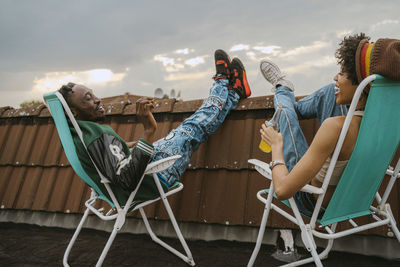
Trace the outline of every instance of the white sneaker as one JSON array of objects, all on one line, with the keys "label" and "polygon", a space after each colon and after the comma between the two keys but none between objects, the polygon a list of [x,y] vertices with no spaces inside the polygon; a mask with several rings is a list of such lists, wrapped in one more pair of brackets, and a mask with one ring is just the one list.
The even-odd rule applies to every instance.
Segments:
[{"label": "white sneaker", "polygon": [[292,91],[294,91],[294,85],[289,81],[285,79],[285,75],[281,73],[281,72],[278,66],[270,61],[266,60],[262,60],[260,64],[260,69],[265,79],[273,85],[272,91],[274,92],[278,84],[279,85],[284,86],[288,88]]}]

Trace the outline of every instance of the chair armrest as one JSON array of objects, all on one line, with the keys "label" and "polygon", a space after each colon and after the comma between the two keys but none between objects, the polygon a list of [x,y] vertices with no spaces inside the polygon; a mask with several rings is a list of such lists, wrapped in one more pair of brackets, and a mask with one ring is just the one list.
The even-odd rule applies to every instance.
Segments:
[{"label": "chair armrest", "polygon": [[[387,175],[392,176],[393,176],[394,172],[394,168],[391,166],[390,165],[386,172]],[[396,178],[400,178],[400,173],[398,173]]]},{"label": "chair armrest", "polygon": [[307,184],[301,189],[300,190],[300,191],[307,192],[307,193],[322,194],[324,192],[322,188],[317,187]]},{"label": "chair armrest", "polygon": [[269,167],[269,164],[266,163],[262,161],[255,159],[249,159],[248,161],[249,163],[254,165],[256,170],[262,175],[266,178],[272,180],[272,173]]},{"label": "chair armrest", "polygon": [[[268,179],[272,180],[272,172],[269,167],[269,164],[266,163],[262,161],[255,159],[252,159],[248,160],[248,162],[254,165],[256,170],[261,174]],[[320,188],[310,185],[306,184],[300,191],[311,193],[320,194],[322,194],[324,191]]]},{"label": "chair armrest", "polygon": [[160,172],[170,167],[177,159],[181,158],[181,156],[180,155],[176,155],[174,156],[168,157],[149,164],[148,163],[147,167],[145,171],[145,174],[156,173]]}]

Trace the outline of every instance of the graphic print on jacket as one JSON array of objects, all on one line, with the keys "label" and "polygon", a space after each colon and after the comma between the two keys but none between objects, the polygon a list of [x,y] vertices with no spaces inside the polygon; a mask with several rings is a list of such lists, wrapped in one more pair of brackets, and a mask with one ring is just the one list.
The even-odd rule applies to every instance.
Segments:
[{"label": "graphic print on jacket", "polygon": [[[129,192],[133,191],[136,187],[145,170],[153,152],[153,146],[140,139],[135,147],[130,151],[125,142],[114,131],[111,127],[87,121],[77,121],[83,133],[84,140],[91,157],[99,170],[112,184],[120,186],[124,190]],[[91,168],[91,173],[97,173],[87,154],[78,150],[78,155],[81,161],[86,161],[86,164],[82,164],[87,168]],[[74,142],[79,141],[74,138]]]}]

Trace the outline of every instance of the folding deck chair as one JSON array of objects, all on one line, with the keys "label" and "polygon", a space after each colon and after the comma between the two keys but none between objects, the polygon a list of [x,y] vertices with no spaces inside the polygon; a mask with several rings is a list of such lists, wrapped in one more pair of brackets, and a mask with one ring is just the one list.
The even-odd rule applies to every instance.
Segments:
[{"label": "folding deck chair", "polygon": [[[400,160],[398,160],[394,168],[389,166],[399,145],[400,137],[400,82],[387,79],[379,75],[374,74],[364,79],[357,88],[342,130],[323,184],[321,188],[308,185],[304,186],[301,191],[318,194],[316,206],[309,223],[304,222],[293,198],[281,202],[292,209],[293,215],[288,213],[272,203],[274,192],[274,186],[272,180],[272,174],[267,163],[254,159],[249,160],[262,175],[271,180],[269,189],[259,191],[256,196],[261,202],[266,203],[255,248],[247,266],[253,266],[261,245],[269,212],[271,208],[278,212],[300,228],[302,240],[307,250],[311,252],[312,257],[290,263],[284,266],[297,266],[315,261],[316,266],[322,266],[321,260],[326,258],[333,245],[333,241],[337,238],[345,236],[384,225],[390,226],[400,243],[400,234],[389,204],[386,203],[391,190],[397,178],[399,178]],[[325,193],[350,123],[360,96],[366,85],[372,83],[364,115],[361,124],[355,147],[333,195],[321,219],[317,219]],[[327,247],[318,255],[313,236],[328,240]],[[378,191],[385,174],[389,175],[390,179],[382,197]],[[335,232],[337,222],[348,221],[352,228]],[[370,222],[359,226],[353,219],[369,215]],[[266,199],[261,195],[267,195]]]},{"label": "folding deck chair", "polygon": [[[86,150],[86,147],[83,141],[82,133],[63,96],[58,92],[53,92],[44,95],[44,100],[53,118],[63,147],[66,155],[70,163],[77,175],[85,181],[91,188],[91,197],[84,203],[87,208],[65,252],[63,260],[63,265],[68,266],[68,257],[74,243],[81,230],[84,223],[90,211],[103,220],[115,220],[114,226],[111,234],[97,262],[96,266],[101,266],[117,233],[124,224],[127,213],[132,211],[139,210],[146,228],[153,241],[159,244],[183,260],[191,266],[195,265],[191,252],[186,243],[181,232],[168,201],[167,196],[171,195],[183,189],[183,185],[177,182],[168,192],[164,192],[156,173],[166,169],[174,163],[181,156],[173,156],[148,164],[144,174],[152,174],[154,182],[160,195],[158,198],[142,202],[136,201],[135,196],[143,180],[143,175],[136,189],[128,195],[124,194],[125,197],[118,195],[118,191],[113,193],[109,180],[102,175],[92,160],[92,162],[101,178],[101,181],[96,181],[87,174],[80,163],[65,114],[65,112],[79,136]],[[164,242],[155,235],[151,228],[145,213],[143,207],[152,203],[161,199],[164,205],[179,239],[186,254],[180,252]],[[102,208],[96,209],[95,204],[99,198],[105,201],[112,207],[105,215]]]}]

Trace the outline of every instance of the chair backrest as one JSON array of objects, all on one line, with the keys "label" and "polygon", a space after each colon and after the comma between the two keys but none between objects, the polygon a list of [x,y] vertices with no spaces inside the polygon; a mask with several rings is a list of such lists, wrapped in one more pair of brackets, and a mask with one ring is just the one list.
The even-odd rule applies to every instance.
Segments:
[{"label": "chair backrest", "polygon": [[374,199],[376,193],[380,186],[386,171],[400,143],[400,82],[387,79],[377,74],[376,79],[372,84],[354,150],[345,169],[327,208],[320,222],[323,226],[349,219],[369,214],[371,205]]},{"label": "chair backrest", "polygon": [[[102,183],[98,180],[97,182],[88,175],[82,166],[78,156],[71,132],[68,123],[66,116],[64,111],[70,112],[69,108],[62,96],[59,92],[53,92],[43,95],[46,104],[52,116],[62,145],[65,153],[69,162],[76,173],[83,181],[96,191],[100,198],[106,201],[114,208],[115,206],[110,199],[106,189]],[[77,124],[73,126],[80,128]],[[80,129],[77,129],[77,132],[80,132]],[[73,117],[69,119],[75,120]],[[62,100],[65,104],[63,106]]]}]

